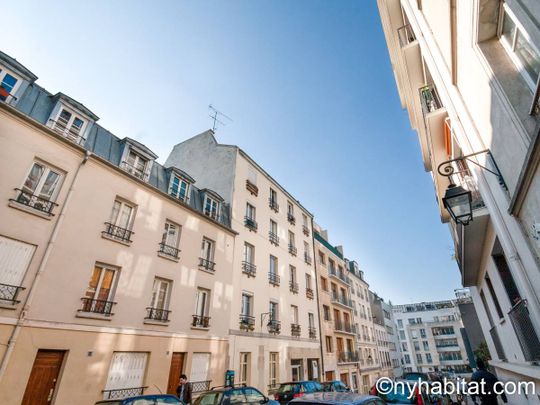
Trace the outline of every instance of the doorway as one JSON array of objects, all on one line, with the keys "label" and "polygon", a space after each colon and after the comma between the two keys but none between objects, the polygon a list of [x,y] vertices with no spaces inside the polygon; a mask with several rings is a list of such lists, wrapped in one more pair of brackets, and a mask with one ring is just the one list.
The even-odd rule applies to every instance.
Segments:
[{"label": "doorway", "polygon": [[39,349],[37,353],[27,384],[24,396],[21,405],[49,405],[52,401],[58,385],[58,379],[65,355],[65,351]]},{"label": "doorway", "polygon": [[303,361],[302,359],[296,359],[291,360],[291,373],[292,381],[294,382],[303,380],[303,369],[302,365]]},{"label": "doorway", "polygon": [[184,366],[185,353],[181,352],[173,352],[172,356],[167,389],[167,394],[176,395],[176,390],[178,386],[179,382],[180,375],[182,374]]}]

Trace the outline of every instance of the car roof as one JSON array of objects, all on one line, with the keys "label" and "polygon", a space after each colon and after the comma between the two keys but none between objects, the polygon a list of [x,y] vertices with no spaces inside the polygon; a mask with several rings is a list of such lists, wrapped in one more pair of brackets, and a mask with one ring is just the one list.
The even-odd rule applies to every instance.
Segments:
[{"label": "car roof", "polygon": [[362,404],[369,400],[380,400],[380,398],[376,396],[371,395],[361,394],[346,392],[322,392],[318,393],[308,394],[301,397],[295,399],[290,402],[297,403],[312,403],[331,404],[329,405],[338,404],[342,405],[345,404]]},{"label": "car roof", "polygon": [[153,394],[151,395],[144,395],[126,398],[125,397],[123,401],[133,401],[141,399],[151,399],[149,400],[156,399],[169,399],[173,398],[178,400],[178,397],[174,396],[175,395],[161,394]]},{"label": "car roof", "polygon": [[312,382],[319,383],[316,381],[305,380],[301,381],[296,381],[286,382],[280,383],[280,385],[295,384],[314,383]]}]

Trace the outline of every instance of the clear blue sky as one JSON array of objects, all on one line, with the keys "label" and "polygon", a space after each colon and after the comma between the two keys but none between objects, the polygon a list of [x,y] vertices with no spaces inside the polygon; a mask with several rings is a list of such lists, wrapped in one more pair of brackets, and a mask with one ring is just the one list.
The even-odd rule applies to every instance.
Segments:
[{"label": "clear blue sky", "polygon": [[235,120],[217,131],[218,141],[241,146],[314,214],[318,223],[329,229],[331,243],[344,245],[346,256],[358,261],[374,291],[395,303],[453,298],[453,289],[460,287],[458,267],[452,259],[453,245],[446,226],[440,223],[431,177],[423,170],[416,134],[411,130],[406,111],[401,109],[375,0],[297,1],[161,1],[157,2],[96,0],[87,2],[33,1],[15,2],[3,8],[1,49],[16,58],[39,76],[38,82],[51,92],[62,91],[83,103],[100,116],[99,123],[121,137],[128,136],[140,140],[157,153],[163,163],[174,144],[211,127],[207,107],[210,102]]}]

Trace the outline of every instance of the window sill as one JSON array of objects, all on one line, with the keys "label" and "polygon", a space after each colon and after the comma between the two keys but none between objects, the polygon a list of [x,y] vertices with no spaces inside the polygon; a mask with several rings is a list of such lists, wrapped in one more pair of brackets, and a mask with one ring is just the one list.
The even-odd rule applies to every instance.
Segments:
[{"label": "window sill", "polygon": [[202,267],[197,268],[201,271],[202,271],[209,274],[213,275],[215,274],[215,270],[210,270],[203,267]]},{"label": "window sill", "polygon": [[36,216],[47,220],[51,220],[53,215],[48,214],[25,205],[17,202],[13,200],[10,200],[8,204],[9,206],[10,207]]},{"label": "window sill", "polygon": [[208,331],[210,330],[210,327],[191,326],[191,330]]},{"label": "window sill", "polygon": [[0,302],[0,309],[13,310],[17,309],[17,304],[12,304],[4,303]]},{"label": "window sill", "polygon": [[131,244],[131,242],[121,240],[109,235],[106,233],[102,232],[102,238],[124,245],[129,247]]},{"label": "window sill", "polygon": [[157,255],[162,258],[166,259],[170,261],[178,263],[180,259],[178,258],[173,257],[175,256],[168,255],[164,253],[160,252],[158,252]]},{"label": "window sill", "polygon": [[94,313],[84,312],[80,311],[75,315],[77,318],[81,318],[98,320],[111,321],[112,319],[112,315],[108,315],[110,316]]},{"label": "window sill", "polygon": [[169,326],[169,322],[160,321],[154,320],[144,320],[143,323],[146,324],[150,325],[163,326],[167,327]]}]

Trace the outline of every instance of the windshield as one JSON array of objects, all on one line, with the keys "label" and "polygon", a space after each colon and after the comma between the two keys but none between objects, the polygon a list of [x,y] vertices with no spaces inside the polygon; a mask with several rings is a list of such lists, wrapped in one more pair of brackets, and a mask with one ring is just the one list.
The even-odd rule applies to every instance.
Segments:
[{"label": "windshield", "polygon": [[223,396],[223,392],[208,392],[210,393],[203,394],[198,397],[193,404],[198,405],[217,405],[221,403],[221,400]]}]

